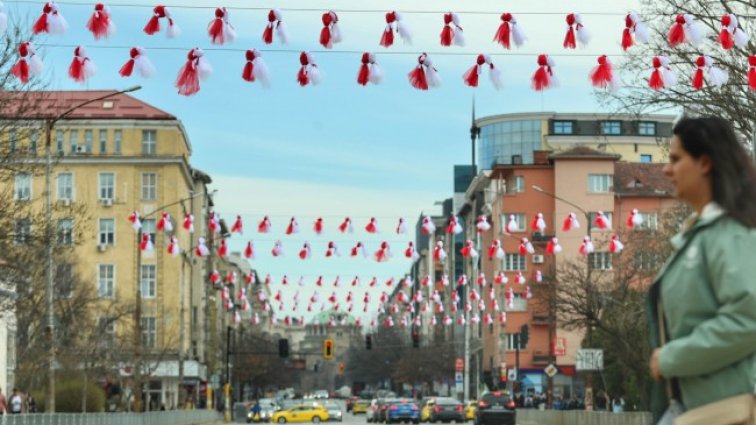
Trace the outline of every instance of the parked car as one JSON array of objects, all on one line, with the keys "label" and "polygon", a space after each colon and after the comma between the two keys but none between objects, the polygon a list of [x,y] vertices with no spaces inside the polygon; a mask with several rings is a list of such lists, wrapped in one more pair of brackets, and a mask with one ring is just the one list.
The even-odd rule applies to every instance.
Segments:
[{"label": "parked car", "polygon": [[475,400],[471,400],[466,403],[465,408],[465,419],[468,420],[474,420],[475,418],[477,407],[479,402]]},{"label": "parked car", "polygon": [[463,404],[454,398],[442,397],[437,397],[430,415],[430,422],[433,423],[440,421],[446,423],[453,421],[460,423],[465,422],[465,413]]},{"label": "parked car", "polygon": [[379,405],[378,404],[378,399],[372,399],[369,406],[368,407],[366,413],[366,421],[369,423],[377,422],[378,416]]},{"label": "parked car", "polygon": [[339,405],[333,402],[327,402],[322,405],[328,411],[329,417],[329,421],[335,421],[342,422],[343,413]]},{"label": "parked car", "polygon": [[363,413],[367,413],[370,406],[370,400],[369,400],[360,399],[353,402],[352,407],[352,412],[354,415]]},{"label": "parked car", "polygon": [[496,391],[484,394],[478,404],[477,412],[475,418],[475,425],[516,425],[516,417],[515,402],[507,391]]},{"label": "parked car", "polygon": [[316,399],[327,399],[329,398],[329,394],[327,390],[316,390],[313,394],[313,398]]},{"label": "parked car", "polygon": [[315,405],[297,405],[285,410],[283,410],[276,412],[272,415],[271,422],[282,424],[289,422],[310,422],[317,423],[329,420],[329,413],[323,406]]},{"label": "parked car", "polygon": [[396,399],[390,401],[387,405],[385,421],[388,424],[399,422],[403,422],[407,423],[411,421],[417,425],[420,421],[420,414],[418,405],[409,399]]}]

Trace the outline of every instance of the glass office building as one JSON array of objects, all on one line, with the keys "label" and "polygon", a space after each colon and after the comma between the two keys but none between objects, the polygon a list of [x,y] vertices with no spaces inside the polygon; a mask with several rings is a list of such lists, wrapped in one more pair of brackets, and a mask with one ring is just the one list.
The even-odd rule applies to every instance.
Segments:
[{"label": "glass office building", "polygon": [[480,126],[478,153],[479,162],[481,170],[490,169],[496,164],[513,165],[518,164],[534,164],[533,152],[541,149],[542,131],[542,120],[514,120],[512,121],[501,121]]}]

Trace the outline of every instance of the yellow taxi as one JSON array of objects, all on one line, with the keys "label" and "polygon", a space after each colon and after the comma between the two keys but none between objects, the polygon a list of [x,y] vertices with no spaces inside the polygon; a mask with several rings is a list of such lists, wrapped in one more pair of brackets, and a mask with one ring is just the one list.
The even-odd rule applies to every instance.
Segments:
[{"label": "yellow taxi", "polygon": [[323,406],[315,404],[310,404],[308,405],[297,405],[274,413],[271,418],[271,422],[275,423],[284,424],[288,422],[310,422],[315,423],[324,422],[329,419],[329,413]]},{"label": "yellow taxi", "polygon": [[370,404],[369,400],[360,399],[355,401],[352,406],[352,413],[355,414],[367,413],[367,410]]},{"label": "yellow taxi", "polygon": [[420,418],[421,422],[426,422],[430,421],[431,412],[435,404],[435,398],[427,398],[422,401],[422,405]]},{"label": "yellow taxi", "polygon": [[466,420],[474,420],[476,414],[478,401],[473,400],[466,402],[465,409],[465,416]]}]

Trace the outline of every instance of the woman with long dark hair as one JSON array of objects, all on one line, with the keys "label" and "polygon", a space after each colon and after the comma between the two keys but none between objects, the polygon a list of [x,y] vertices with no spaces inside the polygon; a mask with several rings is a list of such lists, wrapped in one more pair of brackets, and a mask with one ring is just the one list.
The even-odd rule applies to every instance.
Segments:
[{"label": "woman with long dark hair", "polygon": [[[670,240],[675,250],[661,270],[649,292],[648,305],[652,354],[648,364],[656,382],[652,396],[654,416],[670,423],[672,418],[681,414],[681,419],[710,424],[752,424],[754,420],[756,381],[756,169],[729,122],[717,117],[682,118],[674,127],[669,156],[664,172],[674,185],[676,198],[690,205],[695,211],[683,224],[680,232]],[[726,421],[725,413],[736,415],[735,421]]]}]

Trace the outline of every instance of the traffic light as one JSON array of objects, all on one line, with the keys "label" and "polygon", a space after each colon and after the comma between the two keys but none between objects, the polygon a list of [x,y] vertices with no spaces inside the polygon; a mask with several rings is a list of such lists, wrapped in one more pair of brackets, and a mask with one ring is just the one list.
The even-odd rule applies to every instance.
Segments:
[{"label": "traffic light", "polygon": [[339,375],[343,375],[345,370],[345,365],[344,363],[340,363],[339,366]]},{"label": "traffic light", "polygon": [[520,345],[521,349],[523,349],[528,346],[527,345],[529,340],[529,328],[527,324],[521,326],[520,333]]},{"label": "traffic light", "polygon": [[420,342],[420,336],[418,332],[417,331],[413,331],[412,334],[412,340],[413,348],[419,348]]},{"label": "traffic light", "polygon": [[324,359],[329,360],[333,358],[334,347],[334,343],[332,339],[325,339],[323,345],[323,355]]},{"label": "traffic light", "polygon": [[372,349],[372,335],[367,333],[365,341],[367,351]]},{"label": "traffic light", "polygon": [[283,358],[287,358],[289,355],[289,343],[288,339],[281,338],[278,342],[278,347],[279,357]]}]

